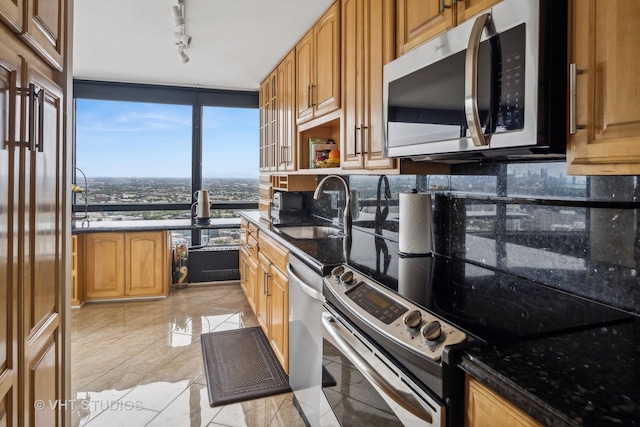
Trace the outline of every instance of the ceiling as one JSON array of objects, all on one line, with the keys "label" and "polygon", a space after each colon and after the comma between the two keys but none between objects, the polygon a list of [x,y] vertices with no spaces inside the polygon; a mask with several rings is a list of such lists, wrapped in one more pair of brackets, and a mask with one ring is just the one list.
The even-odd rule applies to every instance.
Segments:
[{"label": "ceiling", "polygon": [[78,79],[241,90],[256,90],[260,83],[330,5],[333,0],[184,0],[185,16],[185,32],[192,36],[190,48],[185,51],[191,60],[185,64],[180,61],[175,43],[172,6],[177,5],[177,0],[80,0],[74,2],[73,76]]}]

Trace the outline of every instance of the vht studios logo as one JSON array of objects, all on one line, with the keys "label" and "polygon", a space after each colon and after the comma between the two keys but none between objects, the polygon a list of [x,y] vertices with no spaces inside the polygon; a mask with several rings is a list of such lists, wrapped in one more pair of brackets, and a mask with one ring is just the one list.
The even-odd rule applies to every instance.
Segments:
[{"label": "vht studios logo", "polygon": [[142,402],[140,401],[103,401],[81,400],[36,400],[34,403],[34,408],[39,411],[44,410],[72,410],[79,409],[92,412],[109,410],[112,411],[137,411],[143,409]]}]

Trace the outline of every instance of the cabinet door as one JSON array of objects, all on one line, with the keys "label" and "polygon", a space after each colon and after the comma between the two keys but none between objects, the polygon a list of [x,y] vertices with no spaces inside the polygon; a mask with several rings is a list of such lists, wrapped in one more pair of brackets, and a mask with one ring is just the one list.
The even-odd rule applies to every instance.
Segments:
[{"label": "cabinet door", "polygon": [[271,286],[269,290],[270,308],[270,326],[269,324],[271,346],[284,369],[288,374],[288,277],[281,271],[273,266],[271,270],[272,274]]},{"label": "cabinet door", "polygon": [[285,171],[291,171],[296,169],[296,131],[295,108],[295,91],[296,87],[295,70],[295,52],[293,49],[279,65],[277,70],[278,94],[277,92],[278,108],[278,129],[279,133],[278,150],[278,170]]},{"label": "cabinet door", "polygon": [[27,13],[25,17],[25,31],[21,36],[25,42],[31,46],[41,57],[51,65],[62,72],[64,45],[64,32],[65,0],[27,0]]},{"label": "cabinet door", "polygon": [[257,302],[256,304],[258,287],[257,283],[258,271],[258,264],[255,259],[249,256],[246,261],[248,265],[247,272],[247,279],[246,284],[247,294],[246,294],[250,305],[254,312],[257,312]]},{"label": "cabinet door", "polygon": [[471,377],[467,376],[466,385],[466,414],[465,427],[542,427],[540,424],[522,411],[488,388]]},{"label": "cabinet door", "polygon": [[126,278],[125,296],[142,296],[165,295],[168,287],[167,268],[169,259],[166,259],[167,233],[162,231],[159,232],[127,232],[125,239],[125,248],[126,260],[125,264]]},{"label": "cabinet door", "polygon": [[457,16],[457,25],[464,21],[482,12],[486,9],[491,7],[502,0],[457,0],[455,4],[456,8]]},{"label": "cabinet door", "polygon": [[260,129],[259,152],[259,167],[260,171],[268,171],[267,151],[268,149],[267,141],[268,123],[267,114],[269,105],[267,93],[269,90],[270,79],[268,78],[262,82],[259,91],[259,103]]},{"label": "cabinet door", "polygon": [[15,178],[15,161],[18,151],[14,144],[17,139],[17,126],[16,122],[18,106],[16,88],[20,86],[22,61],[18,55],[3,45],[0,40],[0,415],[0,425],[17,425],[18,375],[16,360],[18,360],[17,309],[18,281],[16,259],[16,224],[17,218],[14,212],[17,202],[15,195],[18,188],[18,182]]},{"label": "cabinet door", "polygon": [[0,19],[11,28],[14,32],[19,33],[22,31],[23,25],[23,0],[0,0]]},{"label": "cabinet door", "polygon": [[83,272],[82,267],[82,261],[83,247],[82,243],[83,239],[83,235],[72,235],[71,240],[71,284],[70,282],[71,290],[71,304],[73,307],[77,307],[81,305],[84,299],[83,294],[83,287],[82,276]]},{"label": "cabinet door", "polygon": [[443,32],[454,25],[454,17],[451,5],[451,0],[397,0],[397,31],[396,54],[398,56]]},{"label": "cabinet door", "polygon": [[576,77],[577,84],[575,109],[576,133],[570,136],[567,155],[568,172],[572,174],[599,175],[640,175],[640,80],[637,76],[640,72],[640,59],[637,54],[637,48],[640,44],[640,2],[616,0],[573,1],[573,61],[580,72]]},{"label": "cabinet door", "polygon": [[124,256],[125,246],[125,238],[124,233],[91,233],[85,235],[85,295],[88,301],[91,299],[121,297],[125,296],[125,260]]},{"label": "cabinet door", "polygon": [[312,84],[314,81],[314,63],[313,30],[310,30],[296,45],[296,112],[297,125],[309,120],[313,117],[312,94]]},{"label": "cabinet door", "polygon": [[341,149],[341,168],[346,169],[361,169],[363,165],[362,156],[362,139],[364,87],[364,71],[363,66],[364,57],[363,21],[364,17],[362,0],[343,0],[341,14],[343,34],[342,32],[343,102],[344,111],[343,118],[343,141]]},{"label": "cabinet door", "polygon": [[378,169],[390,169],[395,167],[397,161],[383,156],[384,140],[383,103],[383,66],[394,59],[395,27],[393,9],[394,5],[392,0],[380,0],[373,2],[365,1],[364,39],[366,42],[364,50],[365,55],[363,68],[366,72],[365,85],[362,91],[364,99],[363,106],[364,119],[362,133],[364,149],[364,168],[369,170]]},{"label": "cabinet door", "polygon": [[62,329],[63,303],[61,296],[64,287],[62,249],[64,238],[62,233],[63,185],[66,181],[63,169],[63,153],[66,153],[63,137],[62,110],[63,106],[62,90],[39,70],[28,64],[27,82],[34,85],[35,91],[31,93],[32,102],[28,110],[34,125],[29,138],[31,149],[22,149],[24,156],[20,165],[23,169],[24,188],[19,197],[24,198],[23,221],[18,233],[24,240],[17,250],[25,255],[19,266],[22,276],[20,303],[22,359],[23,368],[21,381],[25,384],[22,399],[26,416],[25,425],[60,425],[63,413],[58,409],[48,407],[43,411],[30,412],[35,400],[52,401],[62,398]]},{"label": "cabinet door", "polygon": [[271,280],[270,265],[271,265],[268,259],[260,253],[258,255],[258,276],[256,281],[257,287],[255,294],[256,296],[255,304],[256,302],[256,313],[258,321],[267,337],[269,337],[269,321],[268,294]]},{"label": "cabinet door", "polygon": [[341,76],[340,61],[340,2],[336,1],[314,27],[315,67],[315,85],[312,89],[312,103],[314,107],[314,117],[320,116],[340,108],[340,80]]}]

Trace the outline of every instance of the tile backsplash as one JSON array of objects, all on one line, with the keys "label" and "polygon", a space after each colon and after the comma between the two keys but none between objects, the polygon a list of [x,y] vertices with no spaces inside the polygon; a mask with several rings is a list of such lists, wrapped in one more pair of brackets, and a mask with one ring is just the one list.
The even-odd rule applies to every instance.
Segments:
[{"label": "tile backsplash", "polygon": [[[631,312],[640,314],[640,281],[638,277],[640,265],[640,190],[637,176],[590,177],[565,175],[565,162],[512,163],[455,166],[453,176],[398,176],[352,175],[348,177],[352,195],[355,221],[364,224],[369,220],[384,217],[385,230],[397,230],[399,192],[409,192],[414,188],[421,192],[429,191],[433,194],[437,252],[466,260]],[[307,194],[307,204],[312,212],[323,217],[341,220],[341,210],[344,206],[344,191],[336,186],[332,197],[330,189],[320,202],[314,202]],[[397,239],[397,233],[385,233],[386,238]]]}]

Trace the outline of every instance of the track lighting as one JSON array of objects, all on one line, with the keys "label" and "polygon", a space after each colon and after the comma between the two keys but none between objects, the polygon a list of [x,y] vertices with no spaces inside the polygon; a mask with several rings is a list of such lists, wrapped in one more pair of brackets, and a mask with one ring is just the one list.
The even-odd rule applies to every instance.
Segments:
[{"label": "track lighting", "polygon": [[187,63],[189,62],[189,58],[187,54],[184,52],[185,46],[181,43],[176,43],[180,60],[183,63]]},{"label": "track lighting", "polygon": [[174,33],[175,38],[177,39],[176,46],[181,63],[185,63],[189,62],[189,58],[185,51],[185,50],[189,48],[191,41],[191,36],[185,33],[185,13],[184,0],[178,0],[178,4],[172,7],[172,11],[174,23],[176,30]]}]

